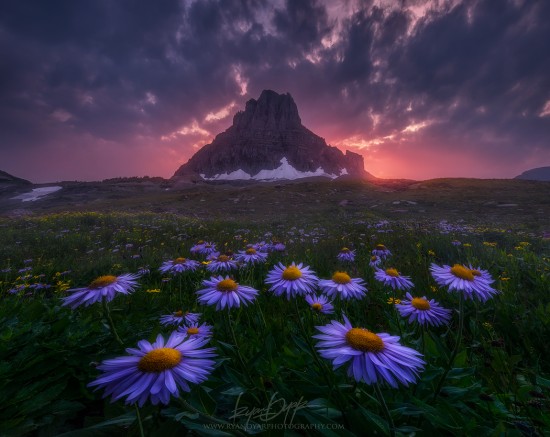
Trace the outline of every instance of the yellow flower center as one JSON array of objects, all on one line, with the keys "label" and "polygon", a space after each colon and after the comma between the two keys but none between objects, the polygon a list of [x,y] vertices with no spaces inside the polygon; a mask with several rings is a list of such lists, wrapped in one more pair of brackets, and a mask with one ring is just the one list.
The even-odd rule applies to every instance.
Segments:
[{"label": "yellow flower center", "polygon": [[204,240],[199,240],[197,244],[200,245],[204,244]]},{"label": "yellow flower center", "polygon": [[336,272],[332,277],[333,282],[340,284],[347,284],[351,282],[351,278],[350,277],[347,273],[343,272]]},{"label": "yellow flower center", "polygon": [[385,273],[389,276],[394,277],[398,277],[399,275],[398,271],[394,268],[389,268],[385,270]]},{"label": "yellow flower center", "polygon": [[282,278],[286,280],[296,280],[302,277],[302,273],[298,267],[294,266],[288,266],[283,272],[282,274]]},{"label": "yellow flower center", "polygon": [[477,270],[473,269],[474,270],[470,270],[473,275],[476,276],[481,276],[481,272]]},{"label": "yellow flower center", "polygon": [[105,287],[114,283],[117,279],[117,277],[112,275],[104,275],[106,276],[101,276],[92,281],[88,288],[93,289],[97,289]]},{"label": "yellow flower center", "polygon": [[191,327],[187,329],[187,334],[191,335],[195,335],[198,334],[199,330],[197,327]]},{"label": "yellow flower center", "polygon": [[178,317],[182,317],[183,315],[183,311],[181,310],[174,312],[174,316]]},{"label": "yellow flower center", "polygon": [[138,369],[143,372],[153,373],[154,372],[159,372],[170,369],[176,366],[181,362],[182,358],[181,352],[172,348],[159,348],[151,351],[142,357],[138,363]]},{"label": "yellow flower center", "polygon": [[217,260],[219,262],[228,262],[230,259],[230,257],[226,255],[220,255]]},{"label": "yellow flower center", "polygon": [[350,249],[346,247],[343,247],[340,251],[340,252],[345,253],[349,253],[350,251]]},{"label": "yellow flower center", "polygon": [[256,254],[256,250],[253,248],[250,248],[246,249],[245,253],[248,255],[252,255]]},{"label": "yellow flower center", "polygon": [[469,281],[473,281],[474,279],[474,275],[473,271],[463,266],[458,264],[454,264],[454,265],[450,270],[453,275],[459,278]]},{"label": "yellow flower center", "polygon": [[179,257],[174,260],[174,264],[182,264],[186,262],[186,258],[180,257]]},{"label": "yellow flower center", "polygon": [[377,260],[378,258],[379,257],[375,255],[371,257],[371,261],[373,261],[373,262]]},{"label": "yellow flower center", "polygon": [[376,250],[386,250],[386,249],[385,245],[381,244],[377,244],[376,246]]},{"label": "yellow flower center", "polygon": [[427,300],[423,298],[416,297],[412,299],[411,304],[413,307],[419,310],[429,310],[430,308],[430,304]]},{"label": "yellow flower center", "polygon": [[382,339],[377,335],[365,329],[359,328],[351,328],[346,334],[346,340],[349,345],[353,348],[360,351],[365,352],[379,352],[383,350],[385,346]]},{"label": "yellow flower center", "polygon": [[232,279],[224,279],[218,283],[216,287],[218,291],[225,292],[229,292],[237,290],[238,286],[236,282]]},{"label": "yellow flower center", "polygon": [[322,304],[318,303],[314,303],[313,305],[312,303],[312,308],[317,311],[321,311],[322,309]]}]

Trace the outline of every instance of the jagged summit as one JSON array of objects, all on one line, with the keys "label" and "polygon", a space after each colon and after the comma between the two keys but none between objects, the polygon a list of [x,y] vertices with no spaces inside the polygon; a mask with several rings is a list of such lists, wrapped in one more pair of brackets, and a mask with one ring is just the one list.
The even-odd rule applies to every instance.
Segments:
[{"label": "jagged summit", "polygon": [[185,164],[178,169],[174,175],[175,179],[188,177],[205,180],[261,180],[294,179],[316,176],[335,178],[344,175],[365,179],[373,177],[364,170],[363,156],[348,151],[344,154],[338,148],[327,145],[324,139],[316,135],[302,125],[296,104],[289,93],[279,94],[271,90],[264,90],[258,100],[251,99],[246,103],[245,110],[234,115],[232,127],[217,135],[213,142],[204,146]]},{"label": "jagged summit", "polygon": [[294,129],[299,130],[302,126],[297,107],[292,97],[289,93],[279,95],[275,92],[271,90],[264,90],[261,94],[258,100],[251,99],[246,103],[245,110],[237,112],[233,119],[233,126],[241,132],[263,130],[290,130]]}]

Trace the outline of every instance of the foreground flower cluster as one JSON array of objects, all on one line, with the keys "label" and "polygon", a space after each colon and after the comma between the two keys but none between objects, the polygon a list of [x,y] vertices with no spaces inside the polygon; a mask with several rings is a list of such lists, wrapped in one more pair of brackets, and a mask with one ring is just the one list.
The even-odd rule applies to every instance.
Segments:
[{"label": "foreground flower cluster", "polygon": [[[207,379],[215,367],[215,348],[206,347],[213,334],[212,326],[200,321],[201,314],[179,310],[161,317],[160,324],[174,329],[167,340],[160,334],[153,344],[145,340],[138,342],[138,348],[127,348],[127,356],[106,360],[97,368],[104,373],[89,386],[104,389],[104,396],[111,396],[113,402],[122,398],[128,403],[136,403],[141,407],[148,399],[153,404],[168,404],[171,398],[190,390],[189,383],[200,384]],[[334,369],[347,365],[347,375],[356,381],[371,384],[383,383],[395,388],[401,385],[407,386],[416,382],[426,363],[419,352],[402,344],[400,337],[384,332],[377,333],[360,326],[356,326],[342,313],[343,323],[337,320],[316,328],[319,333],[312,336],[318,340],[316,347],[320,356],[331,361]],[[247,306],[258,297],[259,291],[249,286],[241,284],[229,273],[236,270],[268,262],[269,251],[285,249],[284,245],[267,249],[265,242],[250,245],[235,256],[231,253],[221,254],[217,252],[215,243],[202,241],[191,247],[191,253],[207,260],[202,262],[181,257],[166,261],[159,268],[160,273],[177,275],[195,271],[205,265],[207,271],[218,274],[202,281],[202,288],[196,291],[197,300],[201,305],[213,306],[219,311]],[[288,264],[278,263],[271,268],[264,280],[270,294],[288,299],[302,298],[314,312],[325,315],[334,313],[334,300],[346,301],[363,299],[368,292],[364,279],[351,276],[346,270],[338,270],[328,279],[319,278],[309,265],[293,262]],[[433,299],[412,295],[414,285],[410,277],[403,275],[394,267],[381,268],[391,257],[393,253],[380,243],[372,251],[369,263],[373,270],[375,280],[392,291],[396,312],[410,323],[426,327],[436,327],[448,324],[452,316],[451,310],[443,308]],[[448,287],[448,291],[461,293],[464,298],[484,302],[499,292],[490,286],[494,282],[487,270],[459,264],[439,266],[432,264],[430,270],[435,282],[441,287]],[[137,289],[139,274],[101,275],[86,287],[67,290],[71,294],[63,299],[63,304],[73,309],[99,302],[109,303],[119,294],[129,295]],[[356,260],[356,251],[343,247],[335,259],[348,266]],[[406,292],[400,300],[395,296],[397,291]]]}]

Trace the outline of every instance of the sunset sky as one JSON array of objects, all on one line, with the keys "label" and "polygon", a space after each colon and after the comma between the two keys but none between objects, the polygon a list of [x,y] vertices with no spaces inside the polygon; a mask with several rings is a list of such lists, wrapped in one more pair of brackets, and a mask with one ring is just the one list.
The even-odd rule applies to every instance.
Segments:
[{"label": "sunset sky", "polygon": [[366,170],[378,177],[421,179],[440,177],[509,178],[533,167],[550,166],[550,0],[392,1],[279,0],[81,1],[5,0],[0,6],[0,169],[37,183],[67,180],[97,180],[121,176],[170,176],[199,149],[232,124],[232,117],[251,98],[258,98],[263,89],[292,93],[304,125],[336,146],[363,154]]}]

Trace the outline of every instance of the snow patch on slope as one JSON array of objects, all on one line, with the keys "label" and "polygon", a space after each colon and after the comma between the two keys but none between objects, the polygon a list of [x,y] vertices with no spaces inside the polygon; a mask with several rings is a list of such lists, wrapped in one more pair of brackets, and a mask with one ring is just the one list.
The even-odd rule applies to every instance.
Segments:
[{"label": "snow patch on slope", "polygon": [[239,169],[229,173],[218,174],[210,178],[206,178],[204,173],[199,175],[203,178],[202,179],[211,181],[224,180],[247,180],[251,179],[251,175],[244,171]]},{"label": "snow patch on slope", "polygon": [[281,165],[274,169],[269,170],[265,169],[258,172],[256,175],[252,176],[240,169],[229,173],[218,174],[210,178],[207,178],[204,173],[199,175],[205,180],[211,181],[228,180],[256,180],[260,181],[271,180],[294,180],[303,178],[319,176],[333,179],[339,176],[346,175],[348,174],[347,169],[343,168],[338,175],[326,173],[321,166],[315,171],[308,171],[306,172],[295,169],[288,161],[286,157],[283,157],[280,161]]},{"label": "snow patch on slope", "polygon": [[43,187],[34,189],[30,192],[21,194],[21,195],[12,198],[12,200],[20,200],[23,202],[31,201],[35,201],[40,199],[45,196],[62,189],[62,186],[52,186],[48,187]]}]

